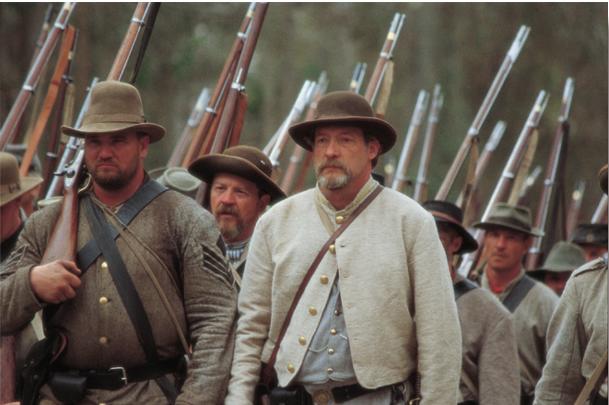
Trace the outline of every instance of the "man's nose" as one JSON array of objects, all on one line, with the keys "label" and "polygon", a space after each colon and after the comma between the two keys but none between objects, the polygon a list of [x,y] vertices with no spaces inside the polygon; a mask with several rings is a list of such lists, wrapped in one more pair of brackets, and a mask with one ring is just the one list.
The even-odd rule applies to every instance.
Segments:
[{"label": "man's nose", "polygon": [[336,141],[334,139],[330,139],[325,150],[325,155],[328,157],[334,157],[338,156],[339,152],[338,145]]},{"label": "man's nose", "polygon": [[98,154],[100,158],[109,158],[113,156],[113,151],[111,145],[107,144],[101,144],[99,148],[99,152]]},{"label": "man's nose", "polygon": [[226,191],[222,193],[219,197],[219,202],[225,205],[234,205],[235,203],[235,196],[233,191],[231,190],[226,190]]}]

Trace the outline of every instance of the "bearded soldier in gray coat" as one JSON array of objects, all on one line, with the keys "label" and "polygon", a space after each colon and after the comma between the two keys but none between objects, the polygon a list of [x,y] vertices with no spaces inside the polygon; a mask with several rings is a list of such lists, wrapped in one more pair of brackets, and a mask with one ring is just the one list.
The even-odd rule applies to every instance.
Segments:
[{"label": "bearded soldier in gray coat", "polygon": [[422,205],[434,216],[442,244],[446,253],[452,278],[462,334],[462,347],[463,357],[460,384],[460,394],[459,405],[491,404],[496,405],[516,405],[520,399],[519,363],[516,340],[511,315],[493,295],[456,273],[454,263],[457,255],[474,251],[478,248],[478,243],[462,225],[462,210],[451,202],[441,201],[428,201]]},{"label": "bearded soldier in gray coat", "polygon": [[[79,129],[63,127],[64,133],[84,138],[84,160],[92,181],[89,187],[80,192],[77,243],[78,261],[57,260],[47,263],[41,261],[62,204],[52,205],[32,215],[20,237],[17,246],[7,261],[0,285],[2,333],[11,333],[29,322],[36,311],[59,303],[56,312],[48,314],[45,327],[54,336],[64,336],[68,344],[53,363],[40,391],[40,404],[101,402],[161,404],[221,403],[225,393],[233,348],[232,331],[236,310],[236,290],[223,253],[223,243],[212,216],[189,198],[163,187],[148,177],[143,166],[149,144],[160,140],[165,132],[163,127],[145,121],[141,99],[137,88],[125,83],[110,81],[98,83],[92,90],[90,106]],[[102,236],[116,231],[114,240]],[[191,359],[186,366],[185,354]]]},{"label": "bearded soldier in gray coat", "polygon": [[[363,97],[351,92],[334,92],[320,98],[314,119],[290,127],[290,134],[298,144],[312,152],[318,186],[279,202],[259,219],[251,241],[240,295],[237,340],[227,404],[251,404],[262,362],[267,362],[275,352],[274,368],[281,390],[276,390],[270,395],[298,396],[298,404],[406,404],[415,394],[416,372],[420,375],[420,404],[454,404],[457,399],[461,354],[461,343],[457,313],[445,256],[431,215],[405,195],[384,188],[371,178],[371,171],[380,154],[388,151],[395,144],[396,132],[386,121],[376,118],[369,104]],[[294,299],[309,267],[315,269],[299,300]],[[321,249],[332,234],[344,224],[349,225],[325,251]],[[281,342],[276,343],[292,302],[295,306]],[[317,267],[310,267],[318,253],[322,259]]]},{"label": "bearded soldier in gray coat", "polygon": [[[548,328],[548,359],[535,392],[535,405],[572,405],[578,399],[584,403],[588,400],[590,405],[606,405],[608,401],[607,376],[607,328],[608,324],[607,311],[607,287],[608,277],[607,256],[591,261],[574,271],[568,282]],[[607,194],[607,166],[605,165],[599,173],[600,183],[604,193]],[[592,378],[597,368],[599,372],[597,382]]]},{"label": "bearded soldier in gray coat", "polygon": [[521,404],[532,404],[535,386],[540,377],[545,360],[546,348],[546,332],[550,319],[558,301],[558,297],[550,288],[526,275],[522,263],[524,258],[530,247],[533,235],[540,235],[539,231],[532,229],[530,211],[524,206],[514,206],[504,203],[498,203],[492,209],[487,219],[473,226],[486,230],[484,243],[487,254],[487,260],[481,280],[481,286],[489,290],[512,312],[517,341],[520,364],[522,397]]}]

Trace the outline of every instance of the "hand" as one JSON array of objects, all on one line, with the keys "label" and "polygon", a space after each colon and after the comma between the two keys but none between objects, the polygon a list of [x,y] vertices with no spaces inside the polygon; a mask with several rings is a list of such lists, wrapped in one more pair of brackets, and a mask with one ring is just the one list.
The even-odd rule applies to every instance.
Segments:
[{"label": "hand", "polygon": [[33,291],[38,299],[47,303],[57,304],[72,298],[76,297],[76,289],[81,286],[81,281],[78,276],[81,272],[74,262],[66,260],[57,260],[46,264],[34,267],[30,273],[30,280]]}]

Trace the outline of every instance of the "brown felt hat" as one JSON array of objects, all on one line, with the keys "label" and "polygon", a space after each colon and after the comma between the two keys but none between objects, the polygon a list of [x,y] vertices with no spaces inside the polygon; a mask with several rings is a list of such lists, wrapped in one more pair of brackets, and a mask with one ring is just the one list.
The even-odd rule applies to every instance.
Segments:
[{"label": "brown felt hat", "polygon": [[337,125],[354,126],[362,128],[367,135],[374,136],[379,142],[381,146],[380,154],[384,153],[391,149],[395,143],[397,136],[394,128],[386,121],[375,117],[373,109],[365,98],[353,92],[347,91],[330,92],[318,101],[314,116],[311,120],[294,125],[289,128],[289,132],[292,138],[297,144],[310,151],[312,150],[314,131],[316,127],[330,125]]},{"label": "brown felt hat", "polygon": [[462,226],[463,215],[462,210],[456,205],[446,201],[433,200],[424,202],[422,206],[432,214],[436,222],[445,223],[451,225],[456,232],[462,237],[463,241],[459,251],[455,252],[457,254],[461,254],[474,251],[478,248],[478,243],[468,231]]},{"label": "brown felt hat", "polygon": [[576,244],[564,241],[559,241],[551,249],[541,268],[529,273],[544,272],[570,272],[583,265],[586,262],[584,250]]},{"label": "brown felt hat", "polygon": [[220,154],[212,154],[206,155],[196,160],[189,166],[188,171],[196,177],[210,184],[213,180],[214,176],[219,173],[227,173],[242,177],[254,183],[264,192],[271,196],[271,202],[287,197],[281,189],[271,178],[272,172],[272,166],[270,161],[266,155],[257,148],[251,146],[239,145],[227,149]]},{"label": "brown felt hat", "polygon": [[506,203],[497,203],[491,211],[487,219],[481,222],[476,223],[472,226],[482,229],[497,228],[506,228],[533,236],[543,236],[543,232],[532,227],[531,222],[531,214],[529,208],[522,206],[513,206]]},{"label": "brown felt hat", "polygon": [[90,104],[84,116],[82,124],[78,129],[67,126],[62,126],[62,130],[65,134],[82,138],[92,134],[109,134],[127,131],[137,131],[149,135],[151,143],[158,141],[165,135],[165,129],[161,126],[147,121],[144,115],[142,101],[138,90],[130,84],[118,81],[104,81],[95,85],[91,91]]},{"label": "brown felt hat", "polygon": [[44,180],[40,177],[36,176],[20,176],[18,163],[16,157],[9,153],[5,152],[0,152],[0,207],[10,202],[38,186]]}]

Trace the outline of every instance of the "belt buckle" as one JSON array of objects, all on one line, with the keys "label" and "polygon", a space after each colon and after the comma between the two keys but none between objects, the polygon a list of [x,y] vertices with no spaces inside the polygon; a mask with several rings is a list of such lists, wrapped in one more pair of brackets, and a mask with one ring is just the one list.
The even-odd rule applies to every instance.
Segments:
[{"label": "belt buckle", "polygon": [[120,379],[120,381],[122,381],[125,386],[129,383],[128,382],[126,370],[124,367],[120,366],[116,366],[114,367],[110,367],[109,370],[110,372],[115,371],[120,371],[120,372],[122,375]]},{"label": "belt buckle", "polygon": [[332,399],[332,395],[330,390],[321,390],[312,395],[313,401],[315,405],[327,405],[330,401]]}]

